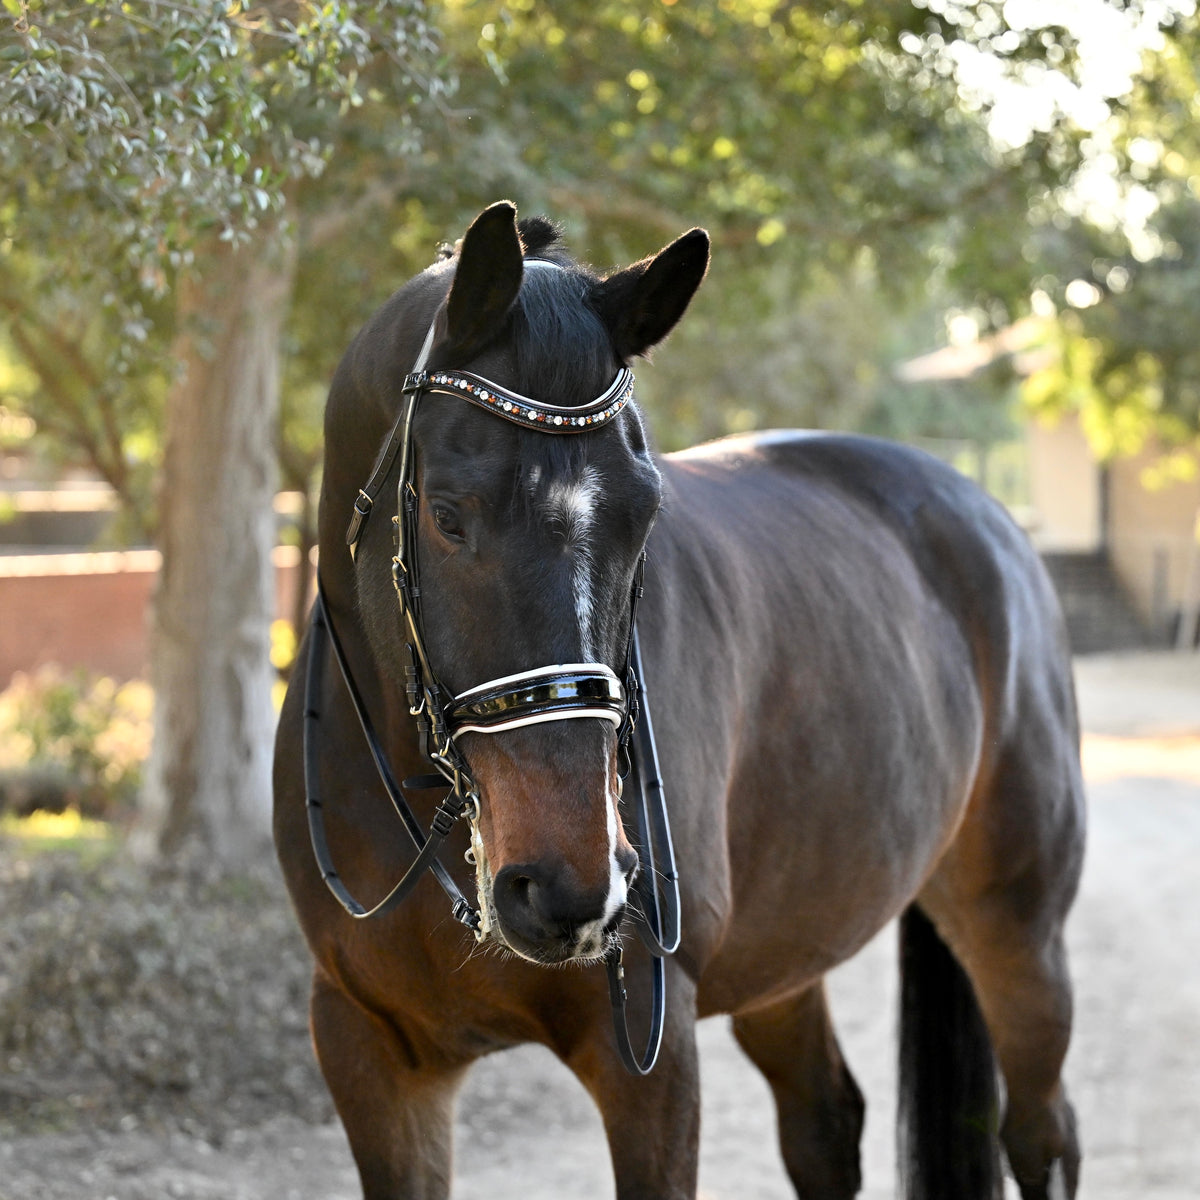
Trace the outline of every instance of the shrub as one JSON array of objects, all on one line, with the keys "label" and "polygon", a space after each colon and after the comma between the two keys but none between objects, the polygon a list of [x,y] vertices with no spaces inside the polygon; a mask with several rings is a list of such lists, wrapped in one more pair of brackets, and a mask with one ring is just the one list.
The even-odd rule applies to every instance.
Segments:
[{"label": "shrub", "polygon": [[9,1082],[0,1091],[0,1141],[8,1130],[83,1125],[113,1128],[125,1122],[177,1127],[214,1139],[236,1126],[289,1113],[310,1121],[328,1120],[333,1112],[309,1043],[306,1012],[312,962],[291,914],[277,868],[269,862],[239,878],[212,881],[180,868],[143,869],[116,855],[89,865],[74,854],[57,852],[24,857],[18,845],[0,842],[0,888],[5,894],[5,920],[0,926],[0,1073]]},{"label": "shrub", "polygon": [[7,690],[0,694],[0,807],[23,814],[39,809],[59,811],[70,806],[89,816],[113,819],[130,811],[140,788],[143,764],[149,751],[153,697],[149,685],[141,681],[119,684],[111,678],[91,676],[81,671],[66,674],[60,668],[46,667],[31,675],[18,672]]}]

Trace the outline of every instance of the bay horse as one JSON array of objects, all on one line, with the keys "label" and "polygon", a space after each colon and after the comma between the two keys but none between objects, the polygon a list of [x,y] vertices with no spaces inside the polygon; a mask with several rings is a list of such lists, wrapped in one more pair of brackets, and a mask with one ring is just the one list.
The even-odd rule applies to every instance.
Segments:
[{"label": "bay horse", "polygon": [[[822,977],[900,917],[902,1172],[912,1198],[990,1200],[1002,1195],[1003,1154],[1025,1200],[1075,1196],[1081,1153],[1061,1075],[1073,1011],[1062,929],[1081,873],[1085,821],[1072,676],[1061,613],[1041,563],[1000,506],[951,469],[917,450],[857,436],[776,432],[743,436],[656,458],[631,395],[630,363],[664,338],[682,316],[708,267],[709,236],[693,229],[652,257],[602,278],[568,257],[552,224],[499,202],[476,217],[460,244],[394,294],[359,333],[336,372],[327,405],[320,524],[321,609],[339,638],[317,642],[308,687],[289,688],[277,735],[275,835],[286,883],[315,961],[310,1018],[316,1053],[349,1139],[367,1200],[450,1194],[454,1094],[475,1059],[523,1042],[547,1045],[584,1084],[604,1118],[619,1200],[695,1196],[699,1130],[696,1019],[730,1013],[736,1039],[773,1089],[783,1161],[799,1197],[837,1200],[857,1194],[864,1101],[836,1042]],[[632,602],[641,589],[637,627],[678,865],[682,942],[664,961],[666,990],[658,1065],[642,1076],[622,1066],[602,963],[625,941],[632,1023],[647,1023],[652,958],[629,934],[639,863],[622,796]],[[352,920],[350,891],[378,902],[414,859],[413,841],[390,808],[372,757],[376,749],[399,778],[438,769],[457,780],[469,831],[423,790],[410,801],[419,821],[438,830],[442,886],[477,897],[476,932],[452,919],[431,871],[373,919]],[[565,671],[593,707],[495,726],[439,723],[451,707],[559,686]],[[372,501],[398,495],[395,520],[368,519]],[[368,713],[379,744],[367,745],[354,700]],[[316,857],[306,816],[305,756],[309,814],[321,823]]]}]

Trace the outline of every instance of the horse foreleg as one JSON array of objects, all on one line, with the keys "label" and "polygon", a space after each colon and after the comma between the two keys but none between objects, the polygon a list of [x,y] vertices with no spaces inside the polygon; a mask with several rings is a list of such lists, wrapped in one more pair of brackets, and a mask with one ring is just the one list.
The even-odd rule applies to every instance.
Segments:
[{"label": "horse foreleg", "polygon": [[829,1014],[823,981],[779,1004],[733,1018],[733,1030],[737,1041],[771,1086],[777,1108],[780,1146],[787,1171],[800,1200],[845,1200],[856,1195],[861,1187],[859,1148],[865,1109],[862,1095],[841,1054]]},{"label": "horse foreleg", "polygon": [[366,1200],[444,1200],[450,1193],[454,1096],[465,1070],[420,1062],[398,1029],[362,1008],[318,971],[315,976],[311,1001],[312,1032],[318,1060],[350,1142]]},{"label": "horse foreleg", "polygon": [[[684,974],[668,962],[667,980],[669,1003],[661,1050],[656,1067],[645,1077],[634,1077],[626,1072],[615,1053],[607,1012],[565,1059],[596,1102],[604,1123],[615,1176],[617,1200],[695,1200],[698,1169],[700,1111],[699,1068],[695,1032],[694,987]],[[629,974],[632,1013],[645,1013],[648,998],[639,994],[638,982],[647,974],[640,952]]]}]

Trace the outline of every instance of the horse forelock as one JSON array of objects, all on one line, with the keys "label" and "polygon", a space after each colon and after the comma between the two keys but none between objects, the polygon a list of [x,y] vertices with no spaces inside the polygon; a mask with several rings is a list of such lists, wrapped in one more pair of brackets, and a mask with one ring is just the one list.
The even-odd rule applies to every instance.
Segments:
[{"label": "horse forelock", "polygon": [[539,255],[546,251],[562,248],[561,228],[545,216],[533,216],[518,221],[518,230],[523,250],[526,255]]},{"label": "horse forelock", "polygon": [[[555,616],[575,627],[589,658],[608,642],[621,614],[606,611],[613,597],[610,560],[625,565],[624,531],[641,526],[637,510],[657,508],[660,481],[646,448],[641,422],[631,404],[610,426],[560,436],[519,428],[438,393],[425,402],[419,422],[425,462],[452,462],[456,489],[486,497],[491,511],[522,533],[524,550],[507,561],[513,574],[541,580],[533,592],[560,597]],[[610,332],[591,301],[599,278],[571,261],[551,239],[526,246],[562,269],[526,268],[518,295],[501,329],[475,361],[444,365],[469,370],[543,402],[569,406],[590,403],[610,385],[618,368]]]},{"label": "horse forelock", "polygon": [[609,332],[587,300],[596,280],[589,273],[567,262],[560,270],[527,270],[505,333],[520,391],[543,402],[567,406],[581,405],[592,400],[610,384],[617,368]]},{"label": "horse forelock", "polygon": [[[570,406],[590,402],[610,384],[617,367],[608,330],[589,301],[597,277],[568,260],[563,252],[550,256],[543,245],[541,256],[556,262],[562,270],[527,270],[504,336],[516,390],[544,402]],[[613,429],[559,436],[523,431],[517,439],[516,485],[512,496],[514,508],[525,516],[545,515],[546,497],[577,485],[597,455],[597,440],[612,436]]]}]

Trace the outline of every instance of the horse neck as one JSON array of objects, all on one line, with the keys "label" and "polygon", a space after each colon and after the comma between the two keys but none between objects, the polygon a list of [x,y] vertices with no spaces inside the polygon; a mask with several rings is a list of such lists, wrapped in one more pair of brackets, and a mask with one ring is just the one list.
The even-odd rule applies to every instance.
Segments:
[{"label": "horse neck", "polygon": [[[415,364],[428,328],[444,293],[446,281],[421,275],[391,297],[364,327],[341,360],[331,384],[324,420],[325,462],[318,518],[318,539],[322,576],[332,603],[349,603],[353,596],[353,570],[345,535],[359,490],[367,483],[377,456],[401,409],[403,380]],[[394,484],[384,487],[373,521],[386,523],[390,519],[388,494],[394,495]]]}]

